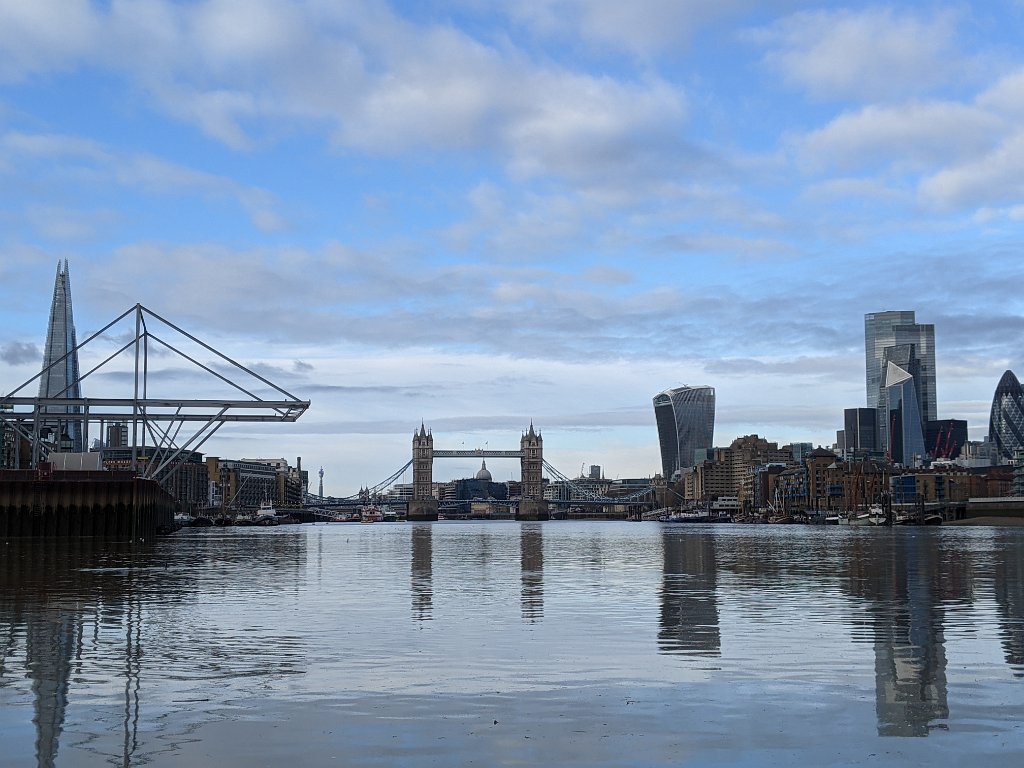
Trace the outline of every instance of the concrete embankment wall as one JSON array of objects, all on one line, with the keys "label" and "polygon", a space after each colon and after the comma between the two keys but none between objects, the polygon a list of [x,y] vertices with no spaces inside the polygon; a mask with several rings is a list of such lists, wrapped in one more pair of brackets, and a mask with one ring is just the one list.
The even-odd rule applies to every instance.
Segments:
[{"label": "concrete embankment wall", "polygon": [[969,520],[977,520],[981,519],[996,520],[1000,524],[1014,524],[1020,520],[1024,520],[1024,498],[1018,497],[1005,497],[1001,498],[972,498],[968,501],[965,517]]},{"label": "concrete embankment wall", "polygon": [[0,538],[27,537],[85,537],[98,536],[120,539],[148,539],[172,529],[177,503],[154,481],[137,478],[128,473],[100,472],[54,472],[51,478],[44,479],[30,471],[1,471],[0,476]]}]

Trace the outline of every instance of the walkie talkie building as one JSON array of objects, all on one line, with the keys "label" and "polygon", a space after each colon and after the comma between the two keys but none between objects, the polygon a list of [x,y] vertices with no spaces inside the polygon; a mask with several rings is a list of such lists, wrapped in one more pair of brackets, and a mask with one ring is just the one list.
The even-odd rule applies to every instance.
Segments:
[{"label": "walkie talkie building", "polygon": [[701,449],[710,450],[713,446],[713,438],[715,414],[715,389],[709,386],[689,387],[685,386],[664,391],[654,396],[653,402],[661,452],[663,477],[671,483],[675,471],[694,466],[696,452]]},{"label": "walkie talkie building", "polygon": [[[73,315],[68,263],[66,259],[62,264],[58,262],[38,394],[39,398],[81,398],[79,362],[76,348],[77,344]],[[86,439],[83,421],[66,418],[66,414],[82,413],[79,406],[48,405],[43,407],[42,429],[51,431],[50,437],[60,451],[84,452]],[[60,418],[48,419],[44,417],[49,414],[61,414]]]}]

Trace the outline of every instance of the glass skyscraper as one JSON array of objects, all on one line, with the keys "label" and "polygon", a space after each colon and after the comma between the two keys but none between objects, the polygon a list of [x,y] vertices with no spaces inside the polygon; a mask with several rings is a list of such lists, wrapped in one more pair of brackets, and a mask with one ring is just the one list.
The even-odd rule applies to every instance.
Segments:
[{"label": "glass skyscraper", "polygon": [[906,352],[908,344],[914,362],[902,364],[903,369],[913,376],[919,411],[922,423],[937,419],[934,324],[917,324],[914,311],[886,311],[865,314],[865,349],[867,406],[876,410],[878,428],[876,436],[879,450],[889,451],[889,409],[885,376],[887,360],[886,350],[896,347],[903,347],[902,355]]},{"label": "glass skyscraper", "polygon": [[[903,366],[887,358],[886,369],[887,430],[889,437],[888,454],[892,461],[908,467],[915,465],[915,458],[925,458],[924,424],[921,416],[919,400],[912,371]],[[916,362],[912,355],[913,345],[903,345],[887,349],[887,354],[897,349],[909,354],[910,363]]]},{"label": "glass skyscraper", "polygon": [[1024,390],[1012,370],[1006,370],[1000,380],[995,392],[991,409],[989,429],[989,440],[994,443],[1000,457],[1004,459],[1012,459],[1016,451],[1024,450]]},{"label": "glass skyscraper", "polygon": [[715,412],[715,389],[709,386],[689,387],[685,386],[660,392],[653,399],[653,403],[660,444],[662,463],[662,476],[671,483],[675,471],[694,466],[696,452],[713,448],[713,439]]},{"label": "glass skyscraper", "polygon": [[[58,262],[38,394],[39,398],[69,398],[78,399],[82,397],[79,381],[80,376],[76,335],[73,317],[68,263],[66,259],[62,265]],[[61,451],[83,452],[85,448],[84,423],[79,420],[64,418],[47,419],[43,417],[41,426]],[[81,413],[80,406],[65,406],[49,405],[42,408],[42,414],[72,414]]]}]

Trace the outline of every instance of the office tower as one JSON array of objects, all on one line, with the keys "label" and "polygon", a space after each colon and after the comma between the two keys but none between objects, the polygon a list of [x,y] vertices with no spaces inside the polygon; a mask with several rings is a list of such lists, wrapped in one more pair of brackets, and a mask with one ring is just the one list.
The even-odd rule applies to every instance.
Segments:
[{"label": "office tower", "polygon": [[887,358],[886,350],[895,347],[909,345],[913,347],[911,354],[916,362],[910,365],[916,369],[911,372],[905,365],[901,366],[915,377],[915,389],[919,404],[918,410],[923,422],[937,419],[937,400],[936,391],[934,325],[916,323],[914,311],[888,311],[865,314],[865,346],[867,406],[877,411],[876,421],[877,427],[876,439],[878,450],[889,451],[887,388],[885,380]]},{"label": "office tower", "polygon": [[844,430],[845,444],[840,448],[857,451],[874,452],[878,450],[877,437],[877,410],[872,408],[850,408],[844,410]]},{"label": "office tower", "polygon": [[[891,460],[906,466],[913,466],[917,457],[925,458],[924,430],[919,398],[914,374],[918,367],[913,356],[913,345],[902,345],[886,349],[885,397],[887,405],[887,419],[888,453]],[[890,353],[897,360],[889,359]]]},{"label": "office tower", "polygon": [[113,449],[130,447],[129,442],[129,434],[128,425],[124,423],[116,423],[107,425],[107,435],[105,448]]},{"label": "office tower", "polygon": [[1001,378],[995,391],[990,414],[989,439],[995,445],[999,458],[1007,460],[1012,459],[1015,452],[1024,450],[1024,391],[1019,381],[1011,370],[1006,370]]},{"label": "office tower", "polygon": [[[63,269],[58,262],[51,307],[38,396],[42,398],[61,398],[78,399],[82,397],[79,381],[80,376],[76,336],[73,318],[68,261],[64,260]],[[83,452],[85,448],[84,424],[81,420],[69,419],[64,415],[81,413],[80,406],[45,405],[41,409],[42,414],[61,414],[60,418],[48,419],[43,417],[41,433],[47,434],[60,451]]]},{"label": "office tower", "polygon": [[695,465],[695,455],[698,450],[709,451],[713,445],[715,409],[715,389],[709,386],[689,387],[685,386],[660,392],[653,399],[653,403],[662,458],[662,474],[666,481],[672,482],[674,473]]}]

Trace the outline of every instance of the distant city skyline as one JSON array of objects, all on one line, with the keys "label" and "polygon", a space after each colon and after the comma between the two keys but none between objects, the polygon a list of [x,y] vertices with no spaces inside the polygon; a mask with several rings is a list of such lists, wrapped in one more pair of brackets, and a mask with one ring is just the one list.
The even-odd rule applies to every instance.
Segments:
[{"label": "distant city skyline", "polygon": [[[1022,128],[1024,4],[1010,0],[884,4],[862,2],[606,3],[595,0],[517,4],[202,0],[119,3],[0,2],[0,391],[9,391],[40,371],[54,262],[70,260],[79,339],[139,302],[314,405],[296,424],[224,429],[204,449],[224,456],[285,455],[325,469],[325,493],[342,495],[382,479],[408,461],[408,434],[425,420],[441,448],[513,446],[530,421],[545,431],[545,456],[564,472],[599,463],[610,477],[650,477],[662,467],[651,394],[697,381],[715,386],[717,443],[753,432],[775,442],[832,445],[846,409],[865,404],[863,314],[906,309],[934,326],[938,416],[968,421],[972,440],[986,434],[993,393],[1003,371],[1024,366]],[[169,387],[187,393],[196,381],[169,359],[156,362]],[[487,462],[496,480],[516,475],[515,464]],[[114,372],[86,380],[91,394],[118,380]],[[472,477],[478,464],[444,464],[453,476]]]}]

